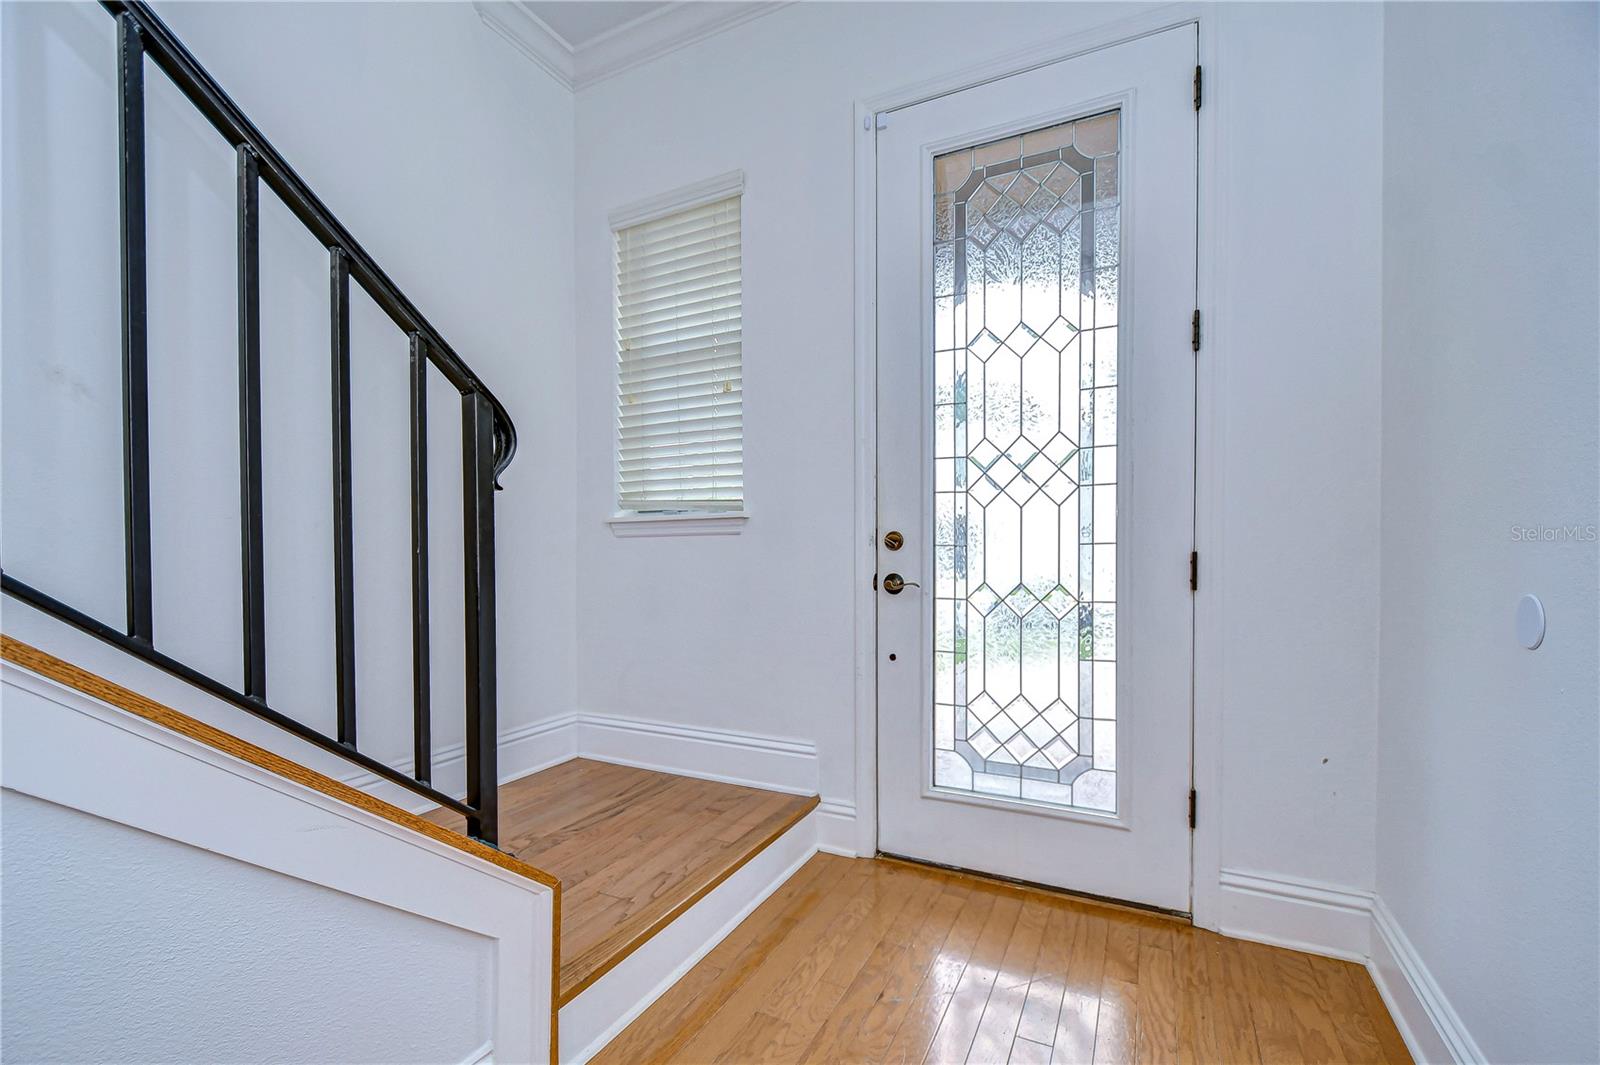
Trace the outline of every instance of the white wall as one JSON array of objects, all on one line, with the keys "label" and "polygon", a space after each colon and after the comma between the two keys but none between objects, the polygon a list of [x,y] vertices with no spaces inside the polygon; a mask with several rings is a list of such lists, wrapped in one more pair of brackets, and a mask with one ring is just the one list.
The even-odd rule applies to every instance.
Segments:
[{"label": "white wall", "polygon": [[[851,114],[856,101],[1128,15],[1129,8],[1091,5],[798,4],[577,93],[578,698],[580,709],[794,737],[817,745],[823,798],[854,801],[852,503],[853,154],[864,146]],[[1207,546],[1202,596],[1217,596],[1201,640],[1202,694],[1222,710],[1217,785],[1201,801],[1225,827],[1220,864],[1370,888],[1372,876],[1376,655],[1381,10],[1368,6],[1244,5],[1203,11],[1203,33],[1215,34],[1217,57],[1208,78],[1218,131],[1216,162],[1202,165],[1216,195],[1203,265],[1218,293],[1202,360],[1215,365],[1217,408],[1202,428],[1216,463],[1201,475],[1222,515]],[[734,168],[745,170],[745,474],[751,522],[738,537],[621,539],[611,536],[614,357],[611,340],[609,210]]]},{"label": "white wall", "polygon": [[[1597,10],[1594,5],[1394,4],[1385,13],[1382,631],[1377,889],[1468,1034],[1490,1061],[1571,1062],[1600,1060],[1600,902],[1597,650],[1597,466],[1600,331],[1596,319],[1600,110],[1597,106]],[[1530,591],[1543,599],[1550,624],[1543,646],[1528,652],[1514,640],[1514,607]],[[1539,528],[1580,527],[1576,537],[1538,538]]]},{"label": "white wall", "polygon": [[[1220,753],[1210,772],[1220,788],[1221,866],[1369,889],[1372,882],[1376,661],[1379,370],[1381,14],[1377,5],[1266,5],[1227,7],[1219,12],[1216,61],[1209,75],[1217,111],[1217,209],[1211,236],[1202,238],[1202,264],[1215,255],[1214,327],[1200,360],[1213,360],[1212,462],[1201,464],[1202,518],[1202,600],[1208,586],[1217,601],[1201,604],[1197,638],[1198,697],[1220,716]],[[1205,542],[1206,511],[1212,516],[1211,542]]]},{"label": "white wall", "polygon": [[[509,409],[522,445],[497,497],[501,723],[504,731],[568,710],[574,701],[571,298],[572,97],[485,27],[468,5],[223,4],[159,4],[171,27]],[[5,5],[0,10],[3,81],[3,381],[4,565],[6,570],[117,625],[122,614],[114,23],[96,4]],[[235,684],[240,676],[233,155],[158,71],[147,64],[150,208],[153,509],[157,644]],[[269,697],[277,707],[330,731],[333,689],[326,256],[263,188],[263,369],[267,535]],[[409,559],[405,339],[358,290],[353,309],[358,701],[363,750],[410,765]],[[430,386],[435,748],[462,740],[459,403],[437,373]],[[8,601],[6,625],[58,647],[66,640]],[[82,663],[109,671],[121,668],[109,650]]]}]

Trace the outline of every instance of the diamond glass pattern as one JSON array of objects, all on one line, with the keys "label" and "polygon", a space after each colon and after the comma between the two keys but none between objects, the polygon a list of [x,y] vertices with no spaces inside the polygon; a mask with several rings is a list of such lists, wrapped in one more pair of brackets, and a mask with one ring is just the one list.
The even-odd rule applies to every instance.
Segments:
[{"label": "diamond glass pattern", "polygon": [[1120,115],[1115,110],[937,157],[935,161],[935,364],[940,387],[936,396],[936,651],[934,783],[939,787],[1108,813],[1116,809],[1116,608],[1115,598],[1117,307],[1120,253],[1118,166]]}]

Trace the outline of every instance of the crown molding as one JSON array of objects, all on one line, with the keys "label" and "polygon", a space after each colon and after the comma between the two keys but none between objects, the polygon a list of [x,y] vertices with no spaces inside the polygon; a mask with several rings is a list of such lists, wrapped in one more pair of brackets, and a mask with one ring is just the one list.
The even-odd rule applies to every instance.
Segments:
[{"label": "crown molding", "polygon": [[676,1],[597,37],[578,50],[577,85],[581,89],[789,6],[785,0],[694,2]]},{"label": "crown molding", "polygon": [[526,58],[533,62],[570,92],[576,89],[576,56],[570,44],[522,4],[511,0],[474,0],[473,6],[483,23],[509,43]]},{"label": "crown molding", "polygon": [[483,22],[571,92],[581,89],[788,6],[793,0],[678,0],[614,28],[575,48],[520,0],[475,0],[474,6]]}]

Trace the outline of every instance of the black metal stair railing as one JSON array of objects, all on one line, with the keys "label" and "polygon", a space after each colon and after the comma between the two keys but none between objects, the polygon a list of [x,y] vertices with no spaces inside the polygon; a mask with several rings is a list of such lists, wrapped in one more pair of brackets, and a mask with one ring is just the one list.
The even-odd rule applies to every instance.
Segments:
[{"label": "black metal stair railing", "polygon": [[[502,405],[148,6],[127,0],[101,0],[118,25],[124,478],[127,616],[123,630],[88,615],[7,573],[0,574],[3,591],[357,765],[467,817],[467,833],[494,845],[497,835],[494,491],[517,446],[514,426]],[[146,276],[144,65],[148,56],[237,151],[240,475],[243,675],[242,692],[159,651],[153,621]],[[259,186],[264,182],[328,251],[330,267],[330,323],[337,735],[330,737],[270,706],[267,699],[259,281]],[[359,750],[356,728],[349,299],[353,280],[410,339],[410,427],[413,618],[413,769],[409,775]],[[434,788],[431,778],[426,368],[431,364],[460,392],[463,452],[465,645],[466,795],[461,800]]]}]

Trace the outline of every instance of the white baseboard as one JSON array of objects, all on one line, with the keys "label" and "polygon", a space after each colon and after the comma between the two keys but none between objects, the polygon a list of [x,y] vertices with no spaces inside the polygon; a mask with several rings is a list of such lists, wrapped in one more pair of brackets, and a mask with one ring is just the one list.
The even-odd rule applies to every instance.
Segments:
[{"label": "white baseboard", "polygon": [[[577,757],[576,713],[523,725],[500,734],[497,766],[500,783],[504,784]],[[421,813],[435,808],[435,803],[369,772],[359,771],[338,778],[344,783],[415,813]],[[460,795],[465,793],[465,744],[457,743],[435,750],[433,773],[433,786],[448,794]],[[408,773],[412,765],[408,759],[392,763],[392,768]]]},{"label": "white baseboard", "polygon": [[583,713],[577,714],[577,748],[583,757],[681,775],[810,796],[818,792],[818,760],[815,745],[806,741],[728,730],[698,727],[615,715]]},{"label": "white baseboard", "polygon": [[1416,1061],[1451,1061],[1464,1065],[1477,1065],[1487,1060],[1382,899],[1374,898],[1372,956],[1368,965],[1378,989]]},{"label": "white baseboard", "polygon": [[[610,715],[578,714],[576,749],[581,757],[704,779],[803,795],[818,794],[818,759],[814,745],[809,742],[719,729],[710,729]],[[851,799],[823,797],[816,812],[818,850],[854,858],[860,850],[856,807]]]},{"label": "white baseboard", "polygon": [[859,856],[857,813],[855,805],[851,801],[823,798],[816,810],[818,849],[824,852],[853,858]]},{"label": "white baseboard", "polygon": [[[578,757],[710,780],[803,795],[817,794],[818,762],[815,746],[805,741],[610,715],[574,713],[528,725],[501,734],[498,771],[502,784]],[[823,797],[816,814],[818,850],[849,857],[859,856],[860,844],[855,803],[851,799]],[[420,814],[434,804],[364,771],[342,776],[344,782]],[[454,795],[464,792],[464,745],[458,743],[436,751],[434,770],[435,785]],[[408,770],[409,762],[396,762],[395,769]]]},{"label": "white baseboard", "polygon": [[1373,893],[1320,882],[1258,872],[1225,869],[1220,872],[1220,889],[1217,900],[1218,931],[1230,936],[1316,954],[1365,963],[1370,956]]},{"label": "white baseboard", "polygon": [[[577,757],[805,796],[817,794],[818,762],[815,745],[805,741],[611,715],[568,713],[501,733],[498,774],[502,784]],[[339,777],[343,782],[418,813],[435,805],[370,773],[360,771]],[[440,790],[461,795],[465,786],[465,744],[457,743],[435,751],[434,783]],[[854,821],[855,809],[850,800],[825,802],[833,822]],[[831,825],[827,841],[853,855],[855,839],[845,837],[843,824]],[[409,771],[409,759],[392,763],[397,770]]]},{"label": "white baseboard", "polygon": [[1477,1065],[1487,1061],[1387,906],[1375,893],[1320,882],[1240,870],[1222,870],[1218,898],[1219,932],[1234,937],[1365,964],[1409,1050],[1417,1062],[1454,1062],[1458,1065]]},{"label": "white baseboard", "polygon": [[758,906],[801,868],[817,851],[817,812],[808,815],[588,988],[559,1010],[561,1061],[575,1065],[588,1061],[716,946]]}]

